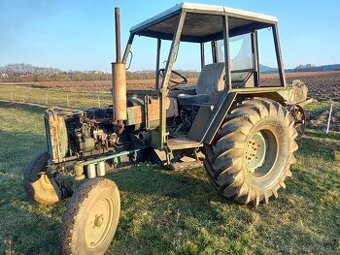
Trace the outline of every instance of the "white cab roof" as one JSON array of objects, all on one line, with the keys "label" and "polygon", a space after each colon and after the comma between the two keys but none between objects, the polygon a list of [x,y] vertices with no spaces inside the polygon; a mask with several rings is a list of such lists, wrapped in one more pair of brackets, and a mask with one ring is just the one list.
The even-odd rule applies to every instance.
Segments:
[{"label": "white cab roof", "polygon": [[267,15],[250,12],[231,8],[223,6],[189,3],[181,3],[151,18],[146,20],[131,28],[130,32],[134,32],[142,29],[150,25],[154,24],[174,15],[182,10],[189,12],[216,15],[227,15],[231,17],[242,19],[255,21],[259,22],[272,24],[276,24],[278,21],[276,17]]}]

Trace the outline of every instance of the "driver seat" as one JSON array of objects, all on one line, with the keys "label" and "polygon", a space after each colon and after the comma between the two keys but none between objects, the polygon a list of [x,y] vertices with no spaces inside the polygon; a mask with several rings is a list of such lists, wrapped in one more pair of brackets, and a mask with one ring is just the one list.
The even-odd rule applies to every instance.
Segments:
[{"label": "driver seat", "polygon": [[201,72],[196,86],[196,95],[192,95],[182,94],[178,95],[178,103],[181,105],[199,105],[207,102],[212,95],[224,90],[225,85],[224,82],[225,71],[225,67],[224,63],[215,63],[204,66]]}]

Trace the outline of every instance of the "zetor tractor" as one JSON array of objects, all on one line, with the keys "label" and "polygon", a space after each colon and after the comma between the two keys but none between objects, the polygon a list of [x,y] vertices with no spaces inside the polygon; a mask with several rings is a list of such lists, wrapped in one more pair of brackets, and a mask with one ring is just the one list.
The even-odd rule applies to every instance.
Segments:
[{"label": "zetor tractor", "polygon": [[[36,156],[26,167],[24,173],[24,187],[30,198],[42,204],[53,204],[72,195],[63,216],[60,237],[61,254],[102,254],[108,249],[117,228],[120,212],[120,197],[117,185],[112,180],[104,177],[109,173],[118,172],[140,162],[154,162],[170,169],[183,169],[200,166],[203,162],[208,177],[213,186],[224,196],[243,204],[252,203],[257,206],[262,201],[268,202],[271,196],[278,197],[278,190],[285,187],[285,179],[292,175],[290,168],[295,161],[294,153],[298,148],[295,140],[304,129],[304,113],[302,107],[307,101],[307,88],[302,82],[296,81],[289,85],[286,83],[280,47],[277,21],[274,17],[232,9],[226,7],[183,3],[139,24],[131,29],[125,52],[121,59],[120,44],[120,12],[116,7],[116,62],[112,64],[112,95],[113,105],[105,108],[93,108],[83,111],[69,111],[58,109],[48,109],[44,117],[47,137],[47,151]],[[155,87],[151,90],[129,91],[126,87],[126,66],[136,36],[154,38],[157,43],[156,54]],[[185,86],[187,79],[181,74],[173,70],[180,47],[185,42],[198,46],[198,57],[201,61],[201,71],[196,85],[192,87]],[[261,77],[258,32],[264,29],[270,33],[278,69],[278,84],[263,84]],[[160,68],[161,45],[164,40],[172,41],[165,68]],[[235,39],[241,39],[242,45],[236,55],[231,45]],[[208,55],[212,58],[212,63],[205,65]],[[206,46],[211,47],[211,53],[206,53]]]}]

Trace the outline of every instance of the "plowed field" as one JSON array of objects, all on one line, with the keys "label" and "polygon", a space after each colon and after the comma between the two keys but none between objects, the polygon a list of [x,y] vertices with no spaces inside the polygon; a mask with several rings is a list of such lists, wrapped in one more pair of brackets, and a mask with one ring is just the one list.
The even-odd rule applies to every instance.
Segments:
[{"label": "plowed field", "polygon": [[[287,73],[286,75],[287,83],[292,83],[293,80],[298,79],[303,81],[307,86],[309,90],[309,97],[315,98],[319,101],[326,101],[331,100],[335,101],[340,102],[340,71],[334,72],[317,72],[295,73]],[[261,77],[265,83],[269,83],[278,76],[274,74],[266,74]]]},{"label": "plowed field", "polygon": [[[313,97],[319,101],[326,101],[331,100],[340,102],[340,71],[335,72],[318,72],[310,73],[312,72],[300,73],[287,73],[286,76],[287,82],[290,83],[297,78],[301,80],[309,87],[309,97]],[[109,90],[111,86],[111,81],[107,80],[105,81],[63,81],[43,82],[39,82],[28,84],[21,84],[27,86],[43,88],[57,89],[69,91],[100,91],[104,92]],[[128,87],[131,89],[150,89],[154,88],[154,80],[128,80]],[[277,75],[273,74],[261,74],[261,81],[266,85],[275,83],[277,80]],[[195,84],[197,78],[189,78],[189,84]]]}]

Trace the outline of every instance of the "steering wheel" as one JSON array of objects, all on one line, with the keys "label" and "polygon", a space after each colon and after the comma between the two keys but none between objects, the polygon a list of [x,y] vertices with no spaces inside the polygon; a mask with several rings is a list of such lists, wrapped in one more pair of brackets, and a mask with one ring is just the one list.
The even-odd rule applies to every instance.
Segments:
[{"label": "steering wheel", "polygon": [[[173,70],[171,70],[171,73],[169,81],[177,85],[186,84],[187,84],[188,81],[186,77],[185,77],[179,73]],[[165,69],[163,68],[161,69],[159,69],[158,74],[161,78],[164,78],[165,73]],[[174,79],[171,75],[178,76],[181,80],[177,81],[179,80]]]}]

